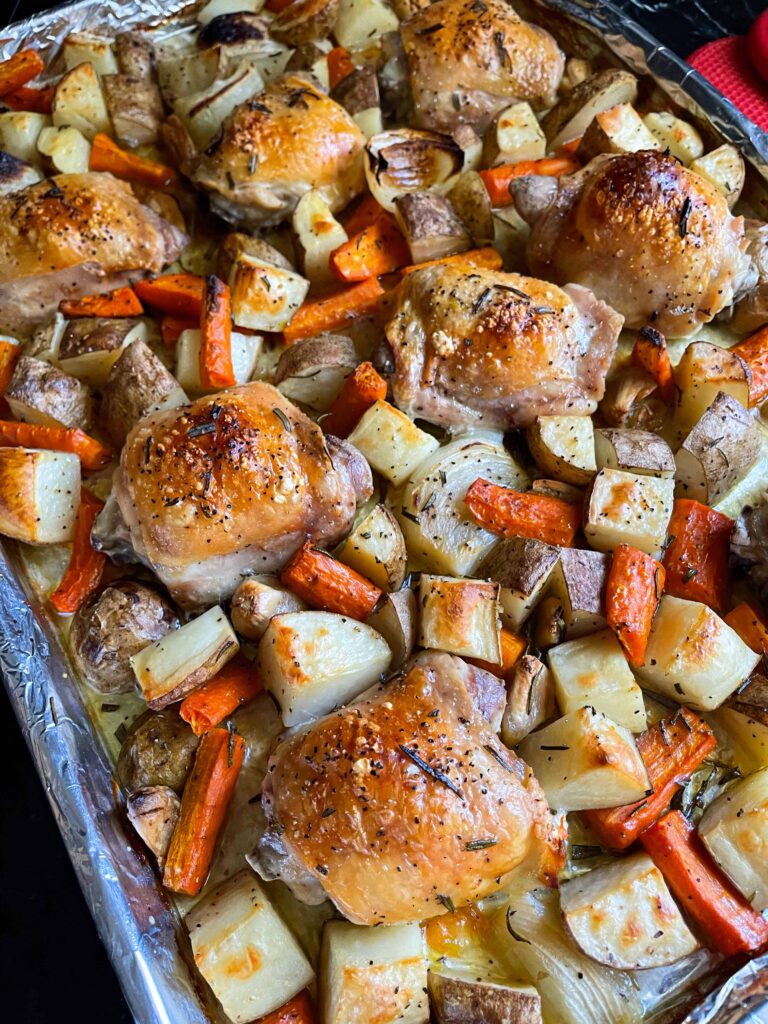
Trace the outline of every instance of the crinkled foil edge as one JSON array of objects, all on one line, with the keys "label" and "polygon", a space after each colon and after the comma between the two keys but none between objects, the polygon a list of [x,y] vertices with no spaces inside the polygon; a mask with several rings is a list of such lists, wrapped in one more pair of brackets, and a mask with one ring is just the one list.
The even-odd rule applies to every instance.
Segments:
[{"label": "crinkled foil edge", "polygon": [[[138,1024],[203,1024],[213,1018],[203,1007],[182,948],[181,929],[154,872],[123,820],[112,771],[97,736],[92,732],[87,713],[54,631],[41,604],[27,592],[11,545],[0,546],[0,672],[40,776],[88,906],[132,1012]],[[525,5],[544,14],[556,12],[594,29],[617,58],[641,74],[650,74],[675,102],[708,121],[717,133],[740,148],[758,172],[768,179],[768,137],[697,73],[632,20],[609,4],[586,0],[531,0]],[[86,29],[118,30],[133,25],[164,22],[191,6],[184,0],[79,0],[0,29],[0,60],[26,45],[36,46],[50,63],[68,32]],[[742,967],[685,1018],[686,1024],[768,1024],[768,955]]]}]

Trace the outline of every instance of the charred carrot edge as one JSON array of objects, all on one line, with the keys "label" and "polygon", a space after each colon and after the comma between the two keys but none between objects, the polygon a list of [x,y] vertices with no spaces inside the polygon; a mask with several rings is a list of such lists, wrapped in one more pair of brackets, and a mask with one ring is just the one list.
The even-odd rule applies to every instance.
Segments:
[{"label": "charred carrot edge", "polygon": [[4,96],[22,87],[42,72],[45,65],[37,52],[32,49],[26,49],[18,52],[8,59],[0,63],[0,96]]},{"label": "charred carrot edge", "polygon": [[81,488],[80,503],[77,514],[70,562],[58,586],[50,596],[50,602],[59,614],[71,614],[77,611],[81,605],[99,585],[106,562],[106,556],[93,548],[91,541],[91,532],[96,517],[104,506],[103,502],[85,488]]},{"label": "charred carrot edge", "polygon": [[199,320],[201,314],[203,297],[205,288],[205,279],[200,276],[184,273],[180,273],[139,281],[134,284],[134,290],[141,301],[165,314],[178,317]]},{"label": "charred carrot edge", "polygon": [[481,659],[467,658],[466,660],[477,667],[489,672],[495,676],[505,677],[524,652],[528,644],[528,640],[506,628],[502,627],[500,631],[501,665],[485,661]]},{"label": "charred carrot edge", "polygon": [[281,582],[313,608],[334,612],[359,620],[366,620],[373,611],[383,592],[359,573],[307,542],[296,554],[281,574]]},{"label": "charred carrot edge", "polygon": [[604,846],[619,850],[627,848],[666,810],[677,791],[683,787],[685,778],[698,768],[704,759],[717,745],[716,737],[710,727],[690,710],[682,707],[673,716],[664,719],[637,737],[637,746],[646,768],[653,791],[650,796],[639,802],[614,808],[585,811],[582,816]]},{"label": "charred carrot edge", "polygon": [[375,402],[386,398],[387,383],[378,373],[370,362],[366,361],[357,366],[353,372],[346,380],[341,391],[331,405],[327,416],[322,420],[322,426],[325,433],[344,438],[348,436],[357,424],[362,416]]},{"label": "charred carrot edge", "polygon": [[350,58],[349,53],[345,47],[341,46],[336,46],[327,54],[327,63],[330,89],[332,89],[341,81],[355,71],[355,66]]},{"label": "charred carrot edge", "polygon": [[665,585],[665,571],[662,565],[652,557],[630,546],[622,544],[616,548],[607,580],[606,595],[606,618],[608,625],[615,633],[632,667],[639,667],[643,664],[653,619]]},{"label": "charred carrot edge", "polygon": [[108,172],[120,178],[160,190],[167,188],[176,182],[177,174],[173,168],[141,157],[123,149],[105,134],[99,132],[94,136],[89,159],[89,170],[96,172]]},{"label": "charred carrot edge", "polygon": [[519,492],[481,479],[476,479],[467,491],[465,503],[474,519],[481,525],[493,532],[509,537],[524,537],[538,539],[557,546],[572,546],[581,524],[583,506],[550,496]]},{"label": "charred carrot edge", "polygon": [[254,1022],[254,1024],[315,1024],[316,1020],[314,1008],[310,999],[308,992],[304,990],[280,1008]]},{"label": "charred carrot edge", "polygon": [[575,155],[582,141],[583,136],[580,136],[563,144],[559,148],[558,153],[563,156],[570,157]]},{"label": "charred carrot edge", "polygon": [[284,10],[294,2],[294,0],[268,0],[264,8],[272,13],[279,13]]},{"label": "charred carrot edge", "polygon": [[729,558],[730,554],[730,537],[735,523],[728,516],[692,499],[675,499],[668,529],[669,542],[662,559],[666,574],[666,592],[673,596],[705,603],[718,612],[727,607],[730,588]]},{"label": "charred carrot edge", "polygon": [[4,395],[9,385],[12,378],[16,363],[22,351],[22,346],[6,341],[0,341],[0,396]]},{"label": "charred carrot edge", "polygon": [[42,426],[7,420],[0,420],[0,447],[21,447],[45,449],[69,452],[78,455],[83,469],[96,471],[111,460],[113,454],[111,450],[78,428],[73,429]]},{"label": "charred carrot edge", "polygon": [[768,944],[768,921],[751,907],[747,901],[715,863],[693,825],[678,811],[670,811],[642,835],[641,843],[663,875],[672,892],[701,930],[709,947],[727,957],[742,954],[754,954]]},{"label": "charred carrot edge", "polygon": [[383,211],[375,220],[332,251],[329,258],[330,269],[338,279],[347,282],[358,282],[392,272],[409,263],[410,252],[404,238],[392,216]]},{"label": "charred carrot edge", "polygon": [[632,352],[631,359],[634,364],[644,370],[652,376],[657,386],[661,398],[667,405],[674,401],[676,394],[673,371],[665,337],[658,331],[650,327],[644,327],[639,332]]},{"label": "charred carrot edge", "polygon": [[286,344],[326,331],[342,327],[359,316],[370,315],[378,311],[379,298],[385,293],[377,279],[374,277],[327,296],[304,303],[295,314],[290,323],[284,330],[283,335]]},{"label": "charred carrot edge", "polygon": [[512,204],[510,184],[514,179],[529,175],[537,175],[558,176],[575,172],[581,168],[581,163],[570,156],[558,156],[506,165],[480,171],[480,175],[484,182],[493,206],[498,207]]},{"label": "charred carrot edge", "polygon": [[230,662],[213,678],[191,693],[181,702],[179,710],[181,718],[189,724],[196,735],[201,735],[218,725],[229,715],[242,705],[254,699],[263,689],[263,685],[254,665],[243,658],[237,658]]},{"label": "charred carrot edge", "polygon": [[763,655],[768,654],[768,630],[760,617],[748,603],[742,602],[724,616],[724,620],[754,652]]},{"label": "charred carrot edge", "polygon": [[749,403],[751,407],[760,405],[768,396],[768,326],[767,324],[734,347],[732,351],[739,355],[750,369],[752,377],[749,387]]},{"label": "charred carrot edge", "polygon": [[187,318],[177,317],[169,315],[163,317],[161,324],[161,335],[164,345],[169,348],[173,348],[176,344],[182,332],[186,330],[195,330],[199,328],[199,321]]},{"label": "charred carrot edge", "polygon": [[231,315],[231,296],[229,286],[216,276],[212,275],[207,278],[200,321],[201,339],[199,354],[199,369],[201,384],[204,389],[219,389],[233,386],[236,382],[232,360],[231,333],[232,322]]},{"label": "charred carrot edge", "polygon": [[32,112],[44,114],[50,114],[52,110],[53,99],[55,91],[55,86],[37,87],[22,86],[17,89],[2,95],[2,101],[10,110],[24,112]]},{"label": "charred carrot edge", "polygon": [[402,268],[400,272],[404,275],[408,275],[417,271],[434,266],[451,265],[484,268],[494,270],[501,270],[503,263],[501,256],[494,247],[485,247],[417,264],[410,265]]},{"label": "charred carrot edge", "polygon": [[349,212],[345,212],[341,217],[341,222],[348,236],[355,235],[373,222],[379,217],[385,215],[390,216],[372,195],[368,194],[361,200],[356,203]]},{"label": "charred carrot edge", "polygon": [[140,300],[133,289],[129,287],[122,287],[104,294],[88,296],[73,300],[63,300],[59,307],[61,313],[68,318],[87,317],[129,317],[142,315],[144,310]]}]

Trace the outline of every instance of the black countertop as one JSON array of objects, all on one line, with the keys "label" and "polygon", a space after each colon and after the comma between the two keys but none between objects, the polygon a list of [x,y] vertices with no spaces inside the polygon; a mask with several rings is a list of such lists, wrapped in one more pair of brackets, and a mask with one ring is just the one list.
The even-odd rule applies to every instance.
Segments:
[{"label": "black countertop", "polygon": [[[83,900],[42,788],[8,702],[0,694],[0,777],[7,780],[0,788],[0,975],[6,1008],[17,1024],[46,1024],[77,1019],[80,1024],[130,1024],[131,1018]],[[759,0],[625,0],[613,1],[670,48],[684,57],[709,40],[725,35],[743,33],[767,4]],[[11,0],[0,15],[0,25],[54,6],[32,0]]]}]

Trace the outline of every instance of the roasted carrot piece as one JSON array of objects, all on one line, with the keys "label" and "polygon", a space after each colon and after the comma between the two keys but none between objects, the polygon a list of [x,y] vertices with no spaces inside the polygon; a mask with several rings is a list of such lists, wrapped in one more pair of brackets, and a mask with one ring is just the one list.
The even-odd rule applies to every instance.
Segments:
[{"label": "roasted carrot piece", "polygon": [[486,186],[492,205],[496,207],[512,204],[510,185],[513,179],[529,175],[537,175],[558,176],[575,172],[581,168],[581,163],[570,156],[558,156],[538,160],[524,161],[480,171],[480,175]]},{"label": "roasted carrot piece", "polygon": [[201,314],[202,304],[205,287],[205,279],[200,276],[184,273],[164,275],[164,276],[137,282],[133,287],[141,301],[163,313],[178,317],[198,320]]},{"label": "roasted carrot piece", "polygon": [[582,141],[583,136],[580,136],[572,140],[561,145],[558,151],[559,155],[571,157],[575,155]]},{"label": "roasted carrot piece", "polygon": [[213,678],[189,694],[180,704],[180,717],[189,724],[196,735],[201,735],[218,725],[229,715],[242,705],[254,699],[263,689],[263,685],[254,665],[243,658],[237,658],[230,662]]},{"label": "roasted carrot piece", "polygon": [[106,555],[94,549],[91,542],[91,532],[96,517],[104,506],[103,502],[85,488],[81,488],[80,503],[76,519],[70,562],[58,586],[51,595],[50,600],[56,611],[62,614],[71,614],[77,611],[86,598],[98,587],[106,562]]},{"label": "roasted carrot piece", "polygon": [[466,660],[477,667],[501,677],[505,677],[524,652],[528,644],[528,640],[506,628],[502,627],[500,631],[501,652],[502,660],[500,665],[485,661],[481,659],[467,658]]},{"label": "roasted carrot piece", "polygon": [[231,335],[231,298],[229,286],[216,276],[212,275],[207,278],[200,323],[201,331],[201,340],[199,356],[199,369],[201,384],[204,389],[218,389],[233,386],[236,382],[232,360]]},{"label": "roasted carrot piece", "polygon": [[161,335],[164,345],[169,348],[173,348],[176,344],[181,333],[186,330],[193,330],[199,328],[199,321],[187,318],[179,317],[169,315],[162,318],[161,325]]},{"label": "roasted carrot piece", "polygon": [[107,293],[83,297],[75,300],[65,300],[60,303],[60,312],[68,318],[87,317],[129,317],[142,315],[144,311],[143,307],[133,288],[123,287]]},{"label": "roasted carrot piece", "polygon": [[12,378],[16,363],[22,351],[22,346],[6,341],[0,341],[0,396],[5,394]]},{"label": "roasted carrot piece", "polygon": [[10,58],[0,63],[0,96],[4,96],[22,87],[42,72],[45,65],[37,52],[32,49],[25,49],[16,53]]},{"label": "roasted carrot piece", "polygon": [[621,544],[616,548],[607,580],[606,595],[606,619],[609,626],[616,634],[631,666],[640,667],[643,663],[653,618],[659,603],[665,582],[665,571],[662,565],[650,556],[628,545]]},{"label": "roasted carrot piece", "polygon": [[254,1022],[254,1024],[316,1024],[315,1012],[311,1001],[308,992],[304,990],[280,1008]]},{"label": "roasted carrot piece", "polygon": [[313,608],[334,612],[359,620],[368,619],[383,592],[363,576],[326,553],[314,548],[307,542],[296,554],[283,571],[280,578],[282,583]]},{"label": "roasted carrot piece", "polygon": [[662,559],[666,574],[666,590],[671,596],[702,602],[719,611],[727,606],[730,587],[729,558],[730,550],[730,537],[735,523],[728,516],[692,499],[675,499],[668,529],[669,542]]},{"label": "roasted carrot piece", "polygon": [[668,348],[665,337],[658,331],[650,327],[644,327],[639,332],[632,353],[631,359],[634,364],[644,370],[652,376],[657,386],[661,399],[668,404],[675,400],[676,391]]},{"label": "roasted carrot piece", "polygon": [[382,215],[389,215],[373,196],[369,194],[355,204],[350,212],[345,212],[340,219],[345,230],[350,237],[358,233]]},{"label": "roasted carrot piece", "polygon": [[747,602],[742,602],[724,616],[724,620],[754,652],[763,655],[768,654],[768,629],[760,617]]},{"label": "roasted carrot piece", "polygon": [[341,391],[331,405],[327,416],[322,420],[322,426],[325,433],[344,438],[349,435],[365,412],[377,401],[386,399],[387,383],[378,373],[370,362],[366,361],[357,366],[353,372],[346,380]]},{"label": "roasted carrot piece", "polygon": [[682,707],[673,716],[664,719],[637,737],[637,746],[647,770],[653,791],[646,799],[629,805],[583,812],[585,820],[604,846],[614,849],[626,849],[666,810],[677,791],[683,787],[685,778],[697,769],[704,759],[717,745],[715,735],[709,726],[690,710]]},{"label": "roasted carrot piece", "polygon": [[331,270],[340,280],[348,282],[358,282],[392,272],[407,264],[410,258],[409,249],[393,217],[384,210],[381,215],[355,235],[331,252],[329,260]]},{"label": "roasted carrot piece", "polygon": [[109,462],[113,455],[111,450],[78,428],[73,429],[42,426],[7,420],[0,420],[0,447],[21,447],[47,449],[70,452],[79,456],[83,470],[96,470]]},{"label": "roasted carrot piece", "polygon": [[749,403],[750,407],[759,406],[768,396],[768,325],[766,325],[731,349],[741,357],[750,369],[752,377],[749,387]]},{"label": "roasted carrot piece", "polygon": [[752,907],[717,865],[707,850],[695,828],[680,811],[671,811],[658,821],[641,836],[643,846],[663,875],[672,892],[702,932],[709,947],[727,957],[758,952],[768,944],[768,921]]},{"label": "roasted carrot piece", "polygon": [[355,66],[350,58],[349,53],[345,47],[341,46],[336,46],[327,54],[327,62],[330,88],[332,89],[341,81],[355,71]]},{"label": "roasted carrot piece", "polygon": [[22,86],[11,92],[3,94],[2,99],[3,104],[11,110],[47,114],[51,114],[55,86],[50,86],[39,88]]},{"label": "roasted carrot piece", "polygon": [[509,537],[524,537],[538,539],[558,546],[572,546],[582,518],[582,505],[558,498],[526,492],[520,492],[495,484],[483,479],[476,479],[467,491],[465,503],[474,519],[482,526],[493,532]]},{"label": "roasted carrot piece", "polygon": [[408,275],[416,271],[435,266],[446,265],[455,265],[459,267],[476,267],[494,270],[501,270],[503,263],[501,256],[497,250],[492,247],[479,248],[441,258],[407,266],[401,269],[402,275]]},{"label": "roasted carrot piece", "polygon": [[294,2],[294,0],[267,0],[265,7],[267,10],[273,13],[280,13]]},{"label": "roasted carrot piece", "polygon": [[204,734],[199,745],[192,770],[183,792],[179,818],[171,840],[164,871],[163,883],[170,891],[192,895],[199,893],[207,877],[217,842],[244,758],[245,745],[242,737],[234,731],[216,728]]},{"label": "roasted carrot piece", "polygon": [[359,283],[324,297],[306,302],[300,307],[283,333],[286,344],[326,331],[331,331],[344,326],[359,316],[371,315],[377,311],[379,299],[385,293],[375,276]]},{"label": "roasted carrot piece", "polygon": [[91,148],[89,160],[89,170],[96,172],[108,172],[120,178],[160,190],[167,188],[176,182],[178,176],[173,168],[141,157],[121,148],[106,135],[100,132],[95,135]]}]

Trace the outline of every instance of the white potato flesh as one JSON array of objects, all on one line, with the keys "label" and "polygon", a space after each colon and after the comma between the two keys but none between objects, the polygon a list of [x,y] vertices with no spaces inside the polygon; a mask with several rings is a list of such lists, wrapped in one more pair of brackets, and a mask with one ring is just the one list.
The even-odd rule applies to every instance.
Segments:
[{"label": "white potato flesh", "polygon": [[92,64],[96,72],[100,75],[116,74],[119,70],[118,64],[112,48],[112,40],[107,37],[85,32],[75,32],[70,34],[64,39],[63,50],[64,59],[67,70],[71,70],[81,63],[87,62]]},{"label": "white potato flesh", "polygon": [[36,145],[42,129],[51,125],[51,118],[42,114],[22,111],[14,112],[0,112],[0,149],[26,162],[36,166],[40,164],[40,155]]},{"label": "white potato flesh", "polygon": [[673,480],[639,475],[618,470],[602,469],[595,478],[585,514],[584,533],[592,547],[603,552],[611,552],[621,544],[628,544],[654,557],[660,557],[666,537],[673,506],[675,485]]},{"label": "white potato flesh", "polygon": [[391,7],[382,0],[341,0],[339,11],[334,27],[333,34],[340,45],[349,49],[369,47],[378,37],[397,30],[399,25],[398,19]]},{"label": "white potato flesh", "polygon": [[174,102],[174,111],[185,125],[196,145],[201,149],[207,148],[219,132],[222,124],[235,108],[245,102],[264,88],[264,80],[258,69],[252,64],[243,63],[226,79],[216,81],[205,91],[181,97]]},{"label": "white potato flesh", "polygon": [[189,933],[195,964],[221,1004],[226,1015],[235,1024],[246,1024],[280,1007],[314,980],[314,972],[298,943],[273,906],[255,874],[246,869],[204,897],[186,917],[185,924]]},{"label": "white potato flesh", "polygon": [[630,103],[621,103],[597,114],[585,133],[578,150],[579,157],[587,160],[603,153],[618,153],[660,149],[661,145],[657,138],[652,134],[634,108]]},{"label": "white potato flesh", "polygon": [[559,600],[562,610],[565,638],[570,640],[595,632],[605,627],[607,623],[604,614],[604,595],[611,560],[607,554],[597,551],[563,548],[553,570],[546,591]]},{"label": "white potato flesh", "polygon": [[70,126],[76,128],[91,142],[98,132],[110,133],[111,124],[101,85],[93,65],[89,63],[81,63],[63,76],[56,87],[53,99],[52,110],[53,124],[57,126]]},{"label": "white potato flesh", "polygon": [[393,508],[403,530],[411,557],[429,571],[447,575],[466,576],[475,574],[478,565],[498,542],[498,536],[476,524],[469,514],[464,502],[467,490],[476,479],[482,478],[501,485],[517,489],[527,489],[528,477],[504,447],[502,435],[487,431],[471,431],[438,448],[410,475],[399,502]]},{"label": "white potato flesh", "polygon": [[699,834],[715,860],[758,912],[768,909],[768,766],[746,778],[738,781],[717,797],[707,809],[699,825]]},{"label": "white potato flesh", "polygon": [[542,125],[549,142],[549,150],[554,153],[565,144],[583,136],[597,114],[623,103],[634,103],[637,98],[637,78],[625,70],[609,69],[584,80],[570,93],[565,96],[543,119]]},{"label": "white potato flesh", "polygon": [[[201,383],[199,359],[200,355],[201,333],[198,329],[182,331],[176,346],[176,377],[182,389],[189,394],[201,394],[204,390]],[[241,384],[248,382],[252,377],[264,341],[260,335],[247,335],[233,331],[231,337],[232,364],[236,383]]]},{"label": "white potato flesh", "polygon": [[646,770],[631,733],[591,707],[584,707],[527,736],[518,747],[520,755],[532,769],[544,792],[551,808],[569,811],[613,807],[636,802],[649,794],[651,788]]},{"label": "white potato flesh", "polygon": [[651,112],[644,117],[644,122],[649,131],[654,135],[664,149],[669,149],[671,155],[682,162],[686,166],[690,165],[692,161],[702,156],[704,149],[703,142],[699,133],[689,122],[683,120],[668,112]]},{"label": "white potato flesh", "polygon": [[422,647],[438,649],[461,656],[481,659],[497,665],[501,663],[500,628],[498,599],[499,587],[498,583],[422,574],[419,592],[420,622],[419,643]]},{"label": "white potato flesh", "polygon": [[566,930],[583,953],[600,963],[621,970],[637,970],[665,966],[693,953],[698,947],[698,943],[683,919],[661,873],[647,854],[637,853],[560,884],[561,909]]},{"label": "white potato flesh", "polygon": [[526,538],[505,538],[495,545],[476,570],[477,577],[494,579],[501,585],[499,599],[503,625],[515,631],[521,628],[543,596],[560,556],[560,549],[537,540]]},{"label": "white potato flesh", "polygon": [[229,280],[232,302],[232,317],[235,324],[249,329],[276,332],[285,328],[303,302],[309,288],[309,282],[299,274],[263,261],[242,251],[237,255],[230,272]]},{"label": "white potato flesh", "polygon": [[367,410],[350,435],[348,439],[365,457],[371,466],[396,486],[404,482],[411,474],[439,445],[437,439],[421,430],[403,413],[387,402],[380,399]]},{"label": "white potato flesh", "polygon": [[[351,115],[353,120],[367,139],[382,132],[383,130],[383,120],[381,108],[377,106],[368,108]],[[327,69],[327,59],[324,63]]]},{"label": "white potato flesh", "polygon": [[62,173],[84,173],[88,171],[91,146],[87,139],[76,127],[55,127],[51,126],[42,129],[37,140],[38,151],[50,159],[55,171]]},{"label": "white potato flesh", "polygon": [[273,695],[280,706],[284,723],[288,726],[303,725],[352,700],[380,678],[390,665],[391,653],[386,641],[373,628],[345,616],[323,611],[305,611],[279,615],[272,619],[260,642],[257,661],[265,686]]},{"label": "white potato flesh", "polygon": [[[127,347],[136,340],[147,341],[147,325],[143,322],[139,321],[126,332],[119,347],[109,350],[97,350],[57,361],[58,367],[64,372],[92,387],[99,388],[105,384],[112,368]],[[183,397],[182,402],[187,399]]]},{"label": "white potato flesh", "polygon": [[681,440],[698,422],[717,397],[721,391],[734,398],[745,408],[749,408],[749,395],[750,373],[744,362],[737,353],[708,342],[693,342],[687,346],[674,372],[675,380],[678,391],[678,401],[675,416]]},{"label": "white potato flesh", "polygon": [[496,166],[540,159],[546,155],[546,139],[533,110],[527,102],[521,102],[512,105],[500,113],[488,133],[485,149],[488,166]]},{"label": "white potato flesh", "polygon": [[724,736],[733,755],[735,764],[744,775],[760,770],[768,764],[768,726],[747,713],[724,706],[707,716],[707,720],[715,726],[719,736]]},{"label": "white potato flesh", "polygon": [[646,716],[643,696],[616,637],[610,629],[561,644],[548,652],[549,665],[554,678],[557,702],[562,714],[569,714],[588,704],[631,732],[640,733],[646,729]]},{"label": "white potato flesh", "polygon": [[80,498],[80,460],[75,454],[45,450],[8,447],[0,449],[0,534],[31,544],[57,544],[72,541]]},{"label": "white potato flesh", "polygon": [[239,642],[223,610],[218,605],[131,656],[130,661],[143,696],[151,708],[160,709],[183,698],[187,694],[213,677],[239,650]]},{"label": "white potato flesh", "polygon": [[295,209],[292,222],[303,256],[303,266],[304,274],[315,288],[330,284],[334,279],[329,262],[331,253],[348,240],[348,235],[340,223],[336,220],[326,202],[316,190],[310,190],[303,195]]},{"label": "white potato flesh", "polygon": [[210,0],[196,15],[198,23],[202,26],[209,24],[213,19],[222,15],[239,13],[241,12],[258,13],[264,5],[264,0]]},{"label": "white potato flesh", "polygon": [[734,630],[706,605],[665,595],[661,601],[652,626],[644,664],[637,672],[641,679],[651,690],[696,710],[711,710],[717,708],[751,673],[760,659],[743,641]]},{"label": "white potato flesh", "polygon": [[175,53],[159,58],[156,64],[159,85],[165,99],[171,106],[176,100],[196,94],[201,94],[212,86],[219,73],[222,62],[221,48],[216,45],[199,51],[196,45],[193,53],[181,55]]},{"label": "white potato flesh", "polygon": [[383,590],[398,591],[404,582],[407,565],[407,551],[400,525],[390,510],[378,503],[357,525],[347,539],[338,555],[339,559],[370,580]]},{"label": "white potato flesh", "polygon": [[511,1024],[543,1024],[541,1012],[541,1000],[535,986],[520,984],[509,984],[503,981],[482,977],[474,966],[448,967],[441,963],[435,963],[430,966],[428,981],[430,999],[437,1024],[457,1024],[476,1021],[507,1022]]},{"label": "white potato flesh", "polygon": [[332,921],[325,925],[320,964],[323,1024],[364,1024],[375,1019],[378,1024],[426,1024],[429,1020],[429,1003],[427,993],[427,963],[420,926],[416,923],[379,928],[358,926],[342,921]]},{"label": "white potato flesh", "polygon": [[729,144],[724,144],[718,148],[694,160],[690,165],[690,169],[704,178],[726,197],[729,208],[733,208],[740,197],[745,181],[746,170],[743,158],[737,148]]},{"label": "white potato flesh", "polygon": [[528,440],[531,453],[538,464],[545,472],[564,482],[579,486],[588,484],[596,472],[594,431],[591,416],[539,416],[528,432]]}]

